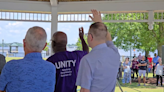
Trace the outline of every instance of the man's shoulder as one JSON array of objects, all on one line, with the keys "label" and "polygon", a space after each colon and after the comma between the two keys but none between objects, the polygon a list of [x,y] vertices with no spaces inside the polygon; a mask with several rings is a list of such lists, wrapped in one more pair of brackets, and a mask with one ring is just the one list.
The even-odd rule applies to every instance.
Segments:
[{"label": "man's shoulder", "polygon": [[5,64],[6,68],[12,68],[21,63],[18,63],[23,60],[21,59],[18,60],[11,60],[9,61]]},{"label": "man's shoulder", "polygon": [[85,54],[87,54],[87,51],[84,51],[76,50],[71,53],[74,53]]},{"label": "man's shoulder", "polygon": [[49,62],[45,60],[44,59],[42,64],[48,67],[53,68],[55,67],[53,63],[51,62]]},{"label": "man's shoulder", "polygon": [[11,60],[6,63],[9,64],[13,64],[13,65],[18,63],[24,60],[25,59],[19,59],[17,60]]}]

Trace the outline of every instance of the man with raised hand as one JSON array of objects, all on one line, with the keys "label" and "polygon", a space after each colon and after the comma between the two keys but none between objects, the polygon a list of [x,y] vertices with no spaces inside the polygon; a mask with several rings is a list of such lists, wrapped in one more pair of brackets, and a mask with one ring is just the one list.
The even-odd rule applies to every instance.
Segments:
[{"label": "man with raised hand", "polygon": [[53,63],[56,67],[56,82],[57,80],[55,87],[55,92],[76,92],[77,86],[75,85],[78,71],[81,58],[89,52],[89,50],[88,46],[83,38],[84,34],[83,28],[79,28],[79,37],[80,37],[83,49],[83,51],[72,51],[74,52],[67,51],[66,47],[67,43],[67,35],[63,32],[57,31],[59,32],[54,33],[52,39],[52,47],[53,51],[55,54],[48,58],[47,61],[49,61]]},{"label": "man with raised hand", "polygon": [[87,38],[89,46],[92,48],[92,51],[81,59],[80,65],[77,78],[76,83],[77,86],[81,86],[81,91],[79,92],[114,92],[115,88],[117,75],[120,62],[120,56],[118,50],[114,45],[110,34],[107,29],[107,28],[102,22],[101,17],[101,13],[96,10],[92,10],[93,17],[90,16],[94,23],[90,27]]},{"label": "man with raised hand", "polygon": [[27,31],[24,41],[23,39],[23,44],[24,48],[25,56],[23,59],[17,60],[12,60],[10,61],[6,64],[5,65],[0,76],[0,92],[4,91],[9,92],[54,92],[55,84],[55,73],[56,75],[55,67],[53,64],[42,59],[41,52],[45,47],[47,45],[46,41],[47,39],[47,35],[44,29],[36,26],[31,28]]}]

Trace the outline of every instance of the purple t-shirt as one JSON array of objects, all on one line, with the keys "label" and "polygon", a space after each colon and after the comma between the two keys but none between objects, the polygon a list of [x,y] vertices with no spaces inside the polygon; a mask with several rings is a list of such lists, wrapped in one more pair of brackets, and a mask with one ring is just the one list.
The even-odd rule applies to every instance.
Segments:
[{"label": "purple t-shirt", "polygon": [[76,83],[76,79],[78,72],[80,61],[83,56],[87,54],[87,52],[83,51],[75,51],[71,52],[65,51],[66,52],[62,52],[56,53],[47,59],[47,61],[49,61],[53,63],[56,67],[56,79],[55,92],[76,92],[76,88],[77,88],[75,84]]}]

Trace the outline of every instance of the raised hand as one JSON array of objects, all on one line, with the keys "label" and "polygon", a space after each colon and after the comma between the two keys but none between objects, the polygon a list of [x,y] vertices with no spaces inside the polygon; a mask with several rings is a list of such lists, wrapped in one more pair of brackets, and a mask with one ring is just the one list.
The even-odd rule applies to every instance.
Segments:
[{"label": "raised hand", "polygon": [[93,17],[89,15],[89,16],[92,20],[94,22],[102,22],[101,15],[100,11],[94,10],[95,9],[91,10],[91,11],[93,15]]},{"label": "raised hand", "polygon": [[84,31],[82,26],[80,29],[79,27],[79,35],[80,39],[83,39],[84,35]]}]

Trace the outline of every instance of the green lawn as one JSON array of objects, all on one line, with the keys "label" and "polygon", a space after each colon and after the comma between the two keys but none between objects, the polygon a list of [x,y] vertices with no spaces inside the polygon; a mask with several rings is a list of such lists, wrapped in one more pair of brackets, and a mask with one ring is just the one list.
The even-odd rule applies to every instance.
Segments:
[{"label": "green lawn", "polygon": [[[121,89],[122,88],[124,92],[164,92],[164,91],[163,87],[157,87],[153,85],[146,84],[146,86],[142,86],[144,85],[142,83],[141,86],[136,86],[139,84],[137,83],[133,83],[130,85],[131,84],[127,84],[123,85],[120,80]],[[116,86],[115,91],[116,92],[121,92],[118,86]],[[76,89],[80,90],[80,87],[79,87]],[[81,91],[77,91],[79,92]]]},{"label": "green lawn", "polygon": [[[11,60],[23,59],[22,58],[24,57],[6,57],[6,62],[10,61]],[[46,60],[46,58],[42,58],[45,60]]]},{"label": "green lawn", "polygon": [[[142,86],[145,84],[141,83],[141,86],[138,86],[138,83],[134,82],[133,81],[131,85],[129,84],[127,84],[123,85],[122,83],[122,79],[120,79],[119,82],[121,86],[121,88],[122,88],[124,92],[164,92],[164,87],[159,87],[161,86],[157,87],[155,85],[147,84],[145,85],[147,86]],[[116,86],[115,91],[116,92],[121,92],[118,86]],[[148,77],[153,77],[153,74],[151,73],[149,73]],[[76,89],[80,90],[80,87],[79,87]],[[81,91],[77,91],[79,92]]]},{"label": "green lawn", "polygon": [[[141,86],[138,86],[138,82],[137,84],[136,82],[131,84],[132,85],[128,84],[123,85],[122,83],[122,80],[119,81],[119,82],[124,92],[163,92],[164,91],[163,87],[159,87],[161,86],[157,87],[155,85],[147,84],[145,85],[147,86],[142,86],[145,84],[141,83]],[[118,86],[116,86],[116,88],[115,92],[121,92]]]}]

